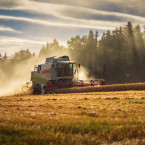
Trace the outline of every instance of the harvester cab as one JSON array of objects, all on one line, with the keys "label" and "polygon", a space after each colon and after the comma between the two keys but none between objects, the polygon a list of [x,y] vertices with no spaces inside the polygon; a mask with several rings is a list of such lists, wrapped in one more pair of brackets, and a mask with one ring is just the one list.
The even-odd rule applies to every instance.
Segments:
[{"label": "harvester cab", "polygon": [[[42,92],[45,93],[53,93],[53,91],[54,89],[70,87],[81,86],[97,85],[101,85],[101,83],[100,83],[102,80],[98,83],[96,85],[95,81],[92,81],[91,79],[90,83],[84,83],[84,81],[82,80],[78,80],[78,74],[80,66],[80,64],[76,64],[76,61],[70,61],[68,56],[63,56],[59,57],[52,57],[46,58],[46,60],[44,64],[39,64],[37,67],[35,64],[34,69],[35,70],[31,72],[31,79],[33,86],[33,94],[41,94]],[[104,83],[103,81],[102,84]],[[44,91],[41,90],[46,90]]]}]

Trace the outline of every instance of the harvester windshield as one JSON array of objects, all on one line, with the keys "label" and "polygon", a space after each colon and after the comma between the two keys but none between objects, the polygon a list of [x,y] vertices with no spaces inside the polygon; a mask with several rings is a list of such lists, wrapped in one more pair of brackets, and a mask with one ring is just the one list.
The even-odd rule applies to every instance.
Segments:
[{"label": "harvester windshield", "polygon": [[73,64],[58,64],[57,69],[57,76],[60,77],[69,76],[73,76]]}]

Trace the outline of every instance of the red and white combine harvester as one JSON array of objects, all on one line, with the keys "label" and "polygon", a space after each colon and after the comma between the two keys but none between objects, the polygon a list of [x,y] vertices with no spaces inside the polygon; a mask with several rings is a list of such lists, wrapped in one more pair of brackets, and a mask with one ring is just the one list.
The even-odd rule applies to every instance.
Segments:
[{"label": "red and white combine harvester", "polygon": [[41,64],[37,66],[34,66],[34,71],[31,72],[31,80],[33,84],[33,94],[41,94],[54,93],[56,89],[72,87],[77,87],[92,86],[96,86],[105,85],[105,81],[103,79],[87,80],[79,80],[78,77],[79,72],[80,64],[76,64],[76,61],[70,61],[68,56],[64,56],[60,57],[52,57],[46,58],[46,60],[44,64]]}]

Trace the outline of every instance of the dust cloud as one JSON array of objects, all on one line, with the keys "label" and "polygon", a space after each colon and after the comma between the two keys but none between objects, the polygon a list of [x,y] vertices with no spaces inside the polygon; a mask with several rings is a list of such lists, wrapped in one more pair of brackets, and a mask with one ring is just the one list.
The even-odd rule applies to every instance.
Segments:
[{"label": "dust cloud", "polygon": [[[16,65],[10,64],[12,65],[8,64],[7,65],[9,66],[3,66],[0,72],[1,76],[0,74],[0,96],[11,95],[23,93],[21,92],[24,91],[24,85],[26,85],[26,82],[30,82],[31,71],[34,69],[34,65],[38,62],[36,62],[36,59],[32,58],[30,59],[26,60],[25,61],[20,63]],[[10,72],[5,72],[7,70]],[[6,68],[3,68],[4,67]]]},{"label": "dust cloud", "polygon": [[79,69],[78,75],[78,79],[81,80],[93,80],[94,78],[93,77],[89,77],[89,73],[85,67],[81,66]]},{"label": "dust cloud", "polygon": [[[56,56],[57,57],[67,55],[71,58],[69,59],[72,60],[70,54],[65,52],[57,51],[49,54],[41,55],[41,57],[38,56],[32,57],[23,61],[20,61],[14,62],[11,60],[7,60],[9,61],[4,64],[0,64],[0,96],[12,95],[21,94],[25,92],[26,91],[24,86],[26,86],[26,83],[29,82],[30,84],[29,86],[31,86],[30,78],[31,78],[31,71],[35,70],[34,69],[34,65],[42,64],[45,63],[45,59],[48,57]],[[88,77],[88,72],[82,65],[79,69],[78,78],[80,80],[84,80],[93,79]]]}]

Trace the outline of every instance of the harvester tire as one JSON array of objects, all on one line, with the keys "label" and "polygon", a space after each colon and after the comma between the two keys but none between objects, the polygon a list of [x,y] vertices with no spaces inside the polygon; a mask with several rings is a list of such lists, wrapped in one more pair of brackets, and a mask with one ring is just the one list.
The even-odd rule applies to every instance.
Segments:
[{"label": "harvester tire", "polygon": [[40,95],[41,93],[41,86],[38,84],[36,84],[33,89],[33,95]]}]

